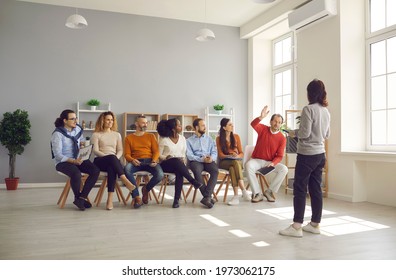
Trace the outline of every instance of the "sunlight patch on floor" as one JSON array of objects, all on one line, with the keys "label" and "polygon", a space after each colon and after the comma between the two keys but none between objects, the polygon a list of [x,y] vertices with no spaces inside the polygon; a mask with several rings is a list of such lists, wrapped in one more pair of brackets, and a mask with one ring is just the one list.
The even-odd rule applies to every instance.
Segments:
[{"label": "sunlight patch on floor", "polygon": [[246,237],[250,237],[251,235],[241,230],[237,229],[233,230],[230,230],[228,231],[238,237],[242,238]]},{"label": "sunlight patch on floor", "polygon": [[206,214],[202,214],[204,215],[199,215],[203,218],[220,227],[225,227],[230,225],[226,223],[217,218],[212,216],[213,215]]}]

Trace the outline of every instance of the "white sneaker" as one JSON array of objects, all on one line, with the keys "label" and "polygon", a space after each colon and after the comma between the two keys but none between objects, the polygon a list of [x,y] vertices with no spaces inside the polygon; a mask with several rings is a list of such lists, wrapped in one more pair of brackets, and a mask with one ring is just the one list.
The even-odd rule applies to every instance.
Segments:
[{"label": "white sneaker", "polygon": [[242,192],[242,196],[243,200],[247,201],[251,201],[251,197],[249,195],[246,190],[243,190]]},{"label": "white sneaker", "polygon": [[239,204],[239,200],[238,196],[233,196],[233,197],[227,204],[231,206],[234,206]]},{"label": "white sneaker", "polygon": [[272,192],[272,190],[268,189],[266,190],[265,190],[263,195],[265,196],[268,202],[275,202],[274,196]]},{"label": "white sneaker", "polygon": [[302,230],[306,232],[309,232],[315,234],[321,234],[319,225],[315,227],[314,225],[313,227],[311,223],[308,223],[308,224],[302,227]]},{"label": "white sneaker", "polygon": [[297,237],[302,237],[303,235],[302,228],[296,229],[291,225],[285,229],[279,231],[279,234],[284,236]]}]

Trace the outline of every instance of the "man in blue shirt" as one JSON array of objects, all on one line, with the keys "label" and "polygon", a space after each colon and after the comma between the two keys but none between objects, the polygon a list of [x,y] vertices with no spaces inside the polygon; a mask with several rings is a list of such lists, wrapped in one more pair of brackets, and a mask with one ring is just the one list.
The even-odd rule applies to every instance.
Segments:
[{"label": "man in blue shirt", "polygon": [[[57,171],[61,172],[70,177],[71,181],[70,182],[75,198],[74,203],[81,211],[92,206],[88,200],[88,195],[95,184],[101,171],[89,159],[84,161],[80,158],[78,158],[78,154],[81,142],[83,130],[77,123],[77,120],[75,112],[67,109],[62,112],[55,122],[55,129],[51,137],[51,145],[54,163],[55,163]],[[81,191],[80,192],[81,180],[81,172],[89,175]]]},{"label": "man in blue shirt", "polygon": [[216,185],[218,176],[218,168],[216,163],[217,157],[217,149],[214,140],[209,136],[205,134],[206,130],[204,119],[196,118],[193,123],[195,134],[187,139],[187,158],[189,161],[189,166],[194,174],[194,178],[202,184],[203,184],[202,171],[207,171],[210,175],[207,186],[199,188],[204,198],[200,202],[209,208],[213,207],[215,201],[210,198]]}]

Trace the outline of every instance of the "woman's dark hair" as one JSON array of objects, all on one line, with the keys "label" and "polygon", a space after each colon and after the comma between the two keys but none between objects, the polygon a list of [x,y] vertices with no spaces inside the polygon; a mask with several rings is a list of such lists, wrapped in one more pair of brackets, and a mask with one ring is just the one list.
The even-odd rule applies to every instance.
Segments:
[{"label": "woman's dark hair", "polygon": [[174,130],[176,130],[177,123],[177,119],[175,118],[171,118],[173,119],[166,120],[162,120],[158,123],[157,128],[157,130],[160,136],[163,137],[172,137],[174,134]]},{"label": "woman's dark hair", "polygon": [[328,107],[327,95],[324,84],[321,80],[315,79],[309,83],[307,87],[307,95],[309,103],[309,104],[313,104],[318,103],[324,107]]},{"label": "woman's dark hair", "polygon": [[[226,131],[222,128],[225,127],[227,125],[230,120],[231,119],[225,118],[223,118],[220,122],[219,136],[220,144],[221,151],[225,154],[228,154],[228,151],[226,143]],[[230,148],[233,149],[236,147],[235,138],[233,134],[233,132],[231,132],[230,135]]]},{"label": "woman's dark hair", "polygon": [[62,112],[58,118],[56,119],[54,123],[55,127],[63,127],[64,125],[64,121],[62,120],[66,119],[66,120],[68,119],[68,115],[71,113],[76,113],[73,110],[67,109],[63,111]]}]

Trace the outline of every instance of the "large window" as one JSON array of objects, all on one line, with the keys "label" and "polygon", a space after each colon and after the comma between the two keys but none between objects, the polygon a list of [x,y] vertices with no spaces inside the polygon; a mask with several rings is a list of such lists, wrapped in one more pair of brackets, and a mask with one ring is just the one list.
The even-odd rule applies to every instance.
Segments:
[{"label": "large window", "polygon": [[293,35],[290,33],[273,41],[273,90],[274,110],[272,110],[274,113],[285,114],[285,110],[293,108],[294,100],[294,68]]},{"label": "large window", "polygon": [[369,34],[367,44],[369,67],[368,76],[369,74],[369,99],[368,101],[370,114],[369,123],[369,137],[368,150],[396,151],[396,12],[396,0],[373,0],[369,2]]}]

